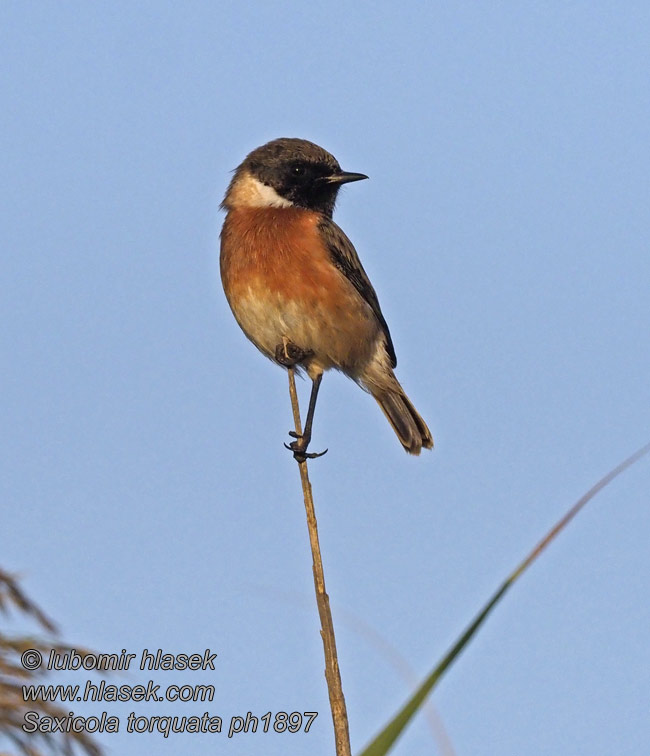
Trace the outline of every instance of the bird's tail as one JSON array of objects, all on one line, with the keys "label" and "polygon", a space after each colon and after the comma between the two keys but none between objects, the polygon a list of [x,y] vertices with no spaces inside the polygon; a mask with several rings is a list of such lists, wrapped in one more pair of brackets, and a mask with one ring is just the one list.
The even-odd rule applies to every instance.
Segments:
[{"label": "bird's tail", "polygon": [[425,422],[419,414],[399,384],[395,381],[397,385],[396,389],[379,390],[373,386],[371,392],[386,416],[407,453],[419,455],[423,447],[429,449],[433,448],[433,438]]}]

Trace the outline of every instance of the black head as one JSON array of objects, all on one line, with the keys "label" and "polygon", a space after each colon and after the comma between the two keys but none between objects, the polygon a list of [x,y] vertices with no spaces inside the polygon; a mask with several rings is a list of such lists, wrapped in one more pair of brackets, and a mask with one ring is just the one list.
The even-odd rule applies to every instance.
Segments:
[{"label": "black head", "polygon": [[231,187],[243,176],[248,174],[265,186],[271,189],[288,204],[317,211],[328,216],[332,215],[337,194],[342,184],[367,178],[364,174],[343,172],[338,162],[329,152],[313,143],[305,140],[293,138],[280,138],[263,145],[250,153],[236,171]]}]

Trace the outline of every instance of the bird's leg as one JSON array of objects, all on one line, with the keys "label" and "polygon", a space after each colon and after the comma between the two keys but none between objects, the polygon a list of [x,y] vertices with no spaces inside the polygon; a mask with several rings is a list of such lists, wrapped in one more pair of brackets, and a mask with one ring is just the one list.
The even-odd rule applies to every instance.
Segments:
[{"label": "bird's leg", "polygon": [[[293,452],[295,460],[302,462],[309,458],[316,458],[326,453],[327,449],[320,453],[307,453],[307,448],[311,438],[311,433],[316,402],[322,374],[312,381],[312,388],[304,432],[300,434],[296,431],[289,431],[289,434],[297,440],[288,445],[284,444],[286,448]],[[303,362],[314,354],[311,350],[305,350],[295,344],[283,335],[281,344],[277,344],[275,350],[275,358],[278,363],[288,368],[290,375],[290,384],[295,385],[295,380],[293,376],[295,366]],[[296,416],[296,428],[299,429],[299,416]]]},{"label": "bird's leg", "polygon": [[307,416],[303,434],[301,435],[291,430],[288,434],[297,439],[290,444],[285,446],[294,453],[294,457],[299,463],[308,458],[313,459],[321,456],[325,454],[328,450],[318,453],[307,453],[307,449],[311,439],[313,420],[316,403],[319,389],[322,378],[322,373],[313,380]]}]

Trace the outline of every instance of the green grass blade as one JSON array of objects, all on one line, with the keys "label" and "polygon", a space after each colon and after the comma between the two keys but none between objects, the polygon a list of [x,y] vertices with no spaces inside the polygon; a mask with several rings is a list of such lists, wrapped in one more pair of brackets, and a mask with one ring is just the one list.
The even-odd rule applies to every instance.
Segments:
[{"label": "green grass blade", "polygon": [[358,756],[383,756],[388,753],[409,722],[419,709],[427,696],[470,641],[492,610],[514,583],[586,504],[590,500],[616,477],[650,451],[650,442],[626,459],[601,479],[574,504],[505,580],[443,658],[397,714]]}]

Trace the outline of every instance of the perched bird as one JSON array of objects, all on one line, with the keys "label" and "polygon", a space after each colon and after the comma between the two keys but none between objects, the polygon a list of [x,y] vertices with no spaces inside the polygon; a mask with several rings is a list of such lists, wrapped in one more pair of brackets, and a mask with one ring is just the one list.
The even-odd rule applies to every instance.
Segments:
[{"label": "perched bird", "polygon": [[297,459],[304,459],[309,444],[316,400],[323,372],[333,367],[347,375],[376,399],[406,451],[416,455],[433,445],[432,435],[392,372],[396,364],[395,350],[375,292],[349,239],[332,219],[337,193],[343,184],[368,178],[364,174],[345,172],[330,153],[308,140],[281,137],[252,151],[235,171],[221,206],[227,213],[221,234],[220,268],[223,286],[230,307],[243,332],[264,355],[286,367],[296,365],[306,371],[313,383],[304,433],[289,445]]}]

